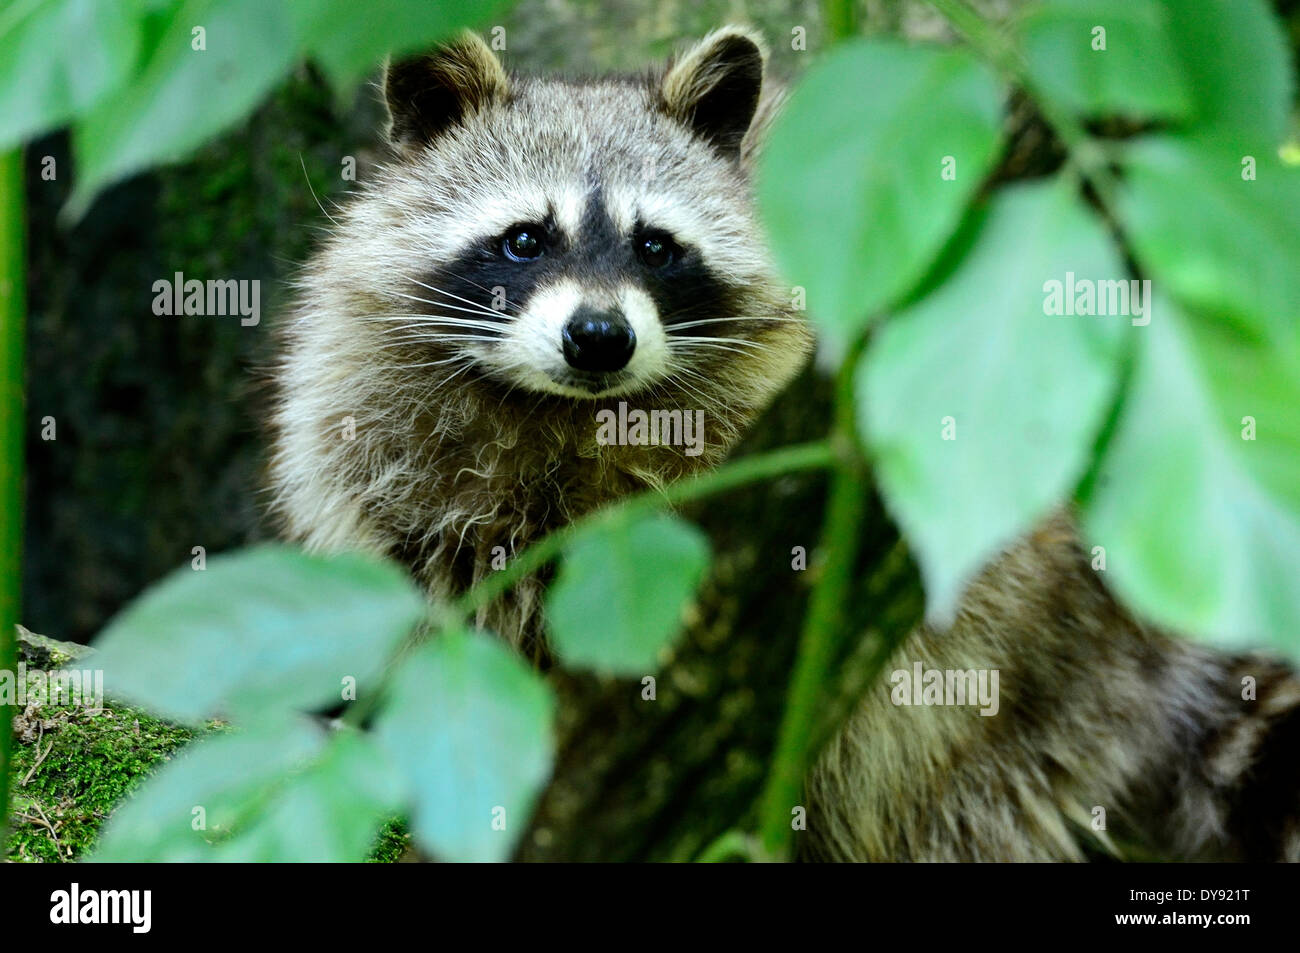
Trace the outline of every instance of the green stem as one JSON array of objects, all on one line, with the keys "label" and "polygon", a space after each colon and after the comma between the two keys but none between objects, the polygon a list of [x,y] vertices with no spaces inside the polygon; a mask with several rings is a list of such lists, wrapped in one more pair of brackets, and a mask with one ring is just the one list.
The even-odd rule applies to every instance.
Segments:
[{"label": "green stem", "polygon": [[823,13],[828,33],[831,38],[836,41],[845,39],[857,33],[857,7],[856,0],[823,0]]},{"label": "green stem", "polygon": [[1026,64],[1012,40],[961,0],[928,0],[985,60],[990,62],[1033,100],[1047,122],[1061,139],[1079,173],[1091,186],[1105,207],[1114,209],[1118,187],[1107,161],[1105,150],[1068,111],[1060,108],[1039,87],[1029,74]]},{"label": "green stem", "polygon": [[[24,404],[23,400],[25,311],[24,271],[25,263],[24,187],[21,149],[0,153],[0,673],[17,673],[16,626],[19,612],[23,501]],[[0,704],[0,844],[6,843],[9,813],[10,763],[14,707]]]},{"label": "green stem", "polygon": [[867,338],[863,334],[851,349],[838,371],[831,442],[839,463],[832,476],[823,523],[820,574],[811,596],[770,772],[760,805],[760,835],[765,854],[778,859],[788,859],[793,836],[792,809],[799,804],[830,666],[843,642],[847,621],[847,605],[852,588],[866,507],[871,493],[869,471],[860,451],[855,415],[854,383],[856,369]]},{"label": "green stem", "polygon": [[721,863],[733,860],[753,861],[762,859],[761,850],[753,838],[741,831],[732,829],[726,832],[704,848],[694,860],[698,863]]}]

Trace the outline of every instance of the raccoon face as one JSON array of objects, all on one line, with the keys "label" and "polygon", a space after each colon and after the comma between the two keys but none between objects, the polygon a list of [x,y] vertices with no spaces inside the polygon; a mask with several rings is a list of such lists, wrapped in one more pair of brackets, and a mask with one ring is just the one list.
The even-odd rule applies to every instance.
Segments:
[{"label": "raccoon face", "polygon": [[[689,390],[707,385],[717,361],[753,361],[759,375],[780,341],[764,339],[791,331],[765,245],[749,206],[748,142],[763,83],[764,53],[751,35],[733,28],[712,34],[663,71],[643,77],[577,83],[510,77],[484,42],[469,34],[434,53],[390,65],[383,84],[390,115],[389,138],[397,157],[368,198],[367,221],[379,221],[370,277],[388,300],[384,313],[393,361],[446,378],[469,371],[463,382],[487,378],[505,387],[583,399],[628,394],[668,382]],[[799,361],[803,349],[786,347],[781,362]]]}]

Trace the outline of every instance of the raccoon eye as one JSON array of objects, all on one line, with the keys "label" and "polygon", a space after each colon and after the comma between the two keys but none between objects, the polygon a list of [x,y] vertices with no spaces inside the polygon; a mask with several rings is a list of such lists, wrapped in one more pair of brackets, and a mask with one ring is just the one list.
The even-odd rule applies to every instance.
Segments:
[{"label": "raccoon eye", "polygon": [[543,231],[534,226],[525,226],[516,228],[509,232],[503,240],[502,247],[506,256],[515,261],[524,261],[539,258],[543,251]]},{"label": "raccoon eye", "polygon": [[671,238],[661,233],[652,233],[637,240],[637,254],[646,266],[657,269],[670,264],[677,256],[678,248]]}]

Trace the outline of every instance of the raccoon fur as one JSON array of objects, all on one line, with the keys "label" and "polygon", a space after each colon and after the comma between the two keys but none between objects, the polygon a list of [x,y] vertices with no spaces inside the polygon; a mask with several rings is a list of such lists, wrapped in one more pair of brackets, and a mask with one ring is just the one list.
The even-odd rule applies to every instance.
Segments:
[{"label": "raccoon fur", "polygon": [[[711,34],[664,68],[641,76],[588,80],[538,79],[509,75],[482,41],[472,35],[386,69],[391,157],[337,216],[332,234],[301,275],[279,365],[271,490],[287,535],[317,550],[368,549],[401,559],[435,598],[458,595],[539,537],[610,500],[717,465],[750,421],[806,362],[811,336],[775,272],[750,202],[753,155],[779,97],[764,81],[764,49],[753,33],[732,26]],[[998,559],[970,586],[954,623],[942,632],[922,625],[898,650],[899,665],[1001,671],[1001,710],[995,718],[964,707],[901,707],[891,703],[888,684],[870,692],[808,777],[809,821],[800,856],[831,860],[1075,860],[1140,844],[1148,857],[1297,860],[1297,744],[1300,740],[1300,683],[1274,662],[1216,655],[1137,623],[1111,599],[1087,564],[1067,516],[1057,515]],[[608,446],[597,440],[596,414],[619,405],[706,413],[702,453],[673,446]],[[478,621],[528,652],[539,651],[542,580],[534,578],[482,613]],[[1244,675],[1257,679],[1256,699],[1241,700]]]}]

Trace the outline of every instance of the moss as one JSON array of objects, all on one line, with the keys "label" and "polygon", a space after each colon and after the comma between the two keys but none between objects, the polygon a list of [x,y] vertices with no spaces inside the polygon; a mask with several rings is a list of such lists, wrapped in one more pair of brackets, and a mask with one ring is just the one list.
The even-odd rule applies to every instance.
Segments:
[{"label": "moss", "polygon": [[92,844],[100,826],[116,803],[136,782],[194,736],[190,730],[160,721],[140,711],[106,704],[101,710],[69,705],[28,705],[16,720],[14,761],[11,770],[13,789],[13,829],[5,851],[7,859],[15,861],[69,861],[82,857]]},{"label": "moss", "polygon": [[392,819],[381,829],[376,844],[368,861],[374,863],[390,863],[402,861],[413,848],[411,836],[407,831],[406,823],[400,819]]},{"label": "moss", "polygon": [[[13,827],[4,858],[17,862],[65,862],[80,859],[89,852],[104,821],[130,789],[201,732],[162,721],[140,710],[107,702],[98,710],[80,705],[30,703],[16,715],[13,763],[11,767]],[[89,650],[84,646],[52,640],[19,627],[19,659],[26,667],[28,693],[36,672],[47,672],[84,657]],[[405,859],[413,849],[405,820],[394,817],[380,829],[367,861],[387,864]],[[208,727],[220,730],[218,722]]]}]

